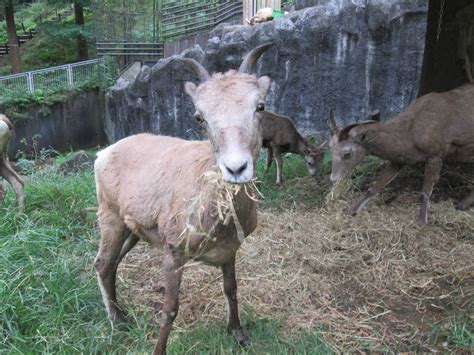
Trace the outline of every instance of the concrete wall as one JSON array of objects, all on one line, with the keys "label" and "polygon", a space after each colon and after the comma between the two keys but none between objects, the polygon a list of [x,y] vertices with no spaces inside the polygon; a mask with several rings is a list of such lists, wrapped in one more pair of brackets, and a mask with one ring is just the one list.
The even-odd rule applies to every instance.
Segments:
[{"label": "concrete wall", "polygon": [[[14,132],[9,149],[9,158],[14,158],[18,149],[30,154],[32,150],[31,144],[35,135],[41,136],[34,140],[38,143],[37,148],[51,148],[60,151],[93,147],[106,144],[103,123],[105,115],[104,100],[104,94],[97,90],[93,90],[75,94],[65,101],[51,106],[30,106],[27,110],[24,119],[14,120]],[[27,146],[20,141],[26,138]]]}]

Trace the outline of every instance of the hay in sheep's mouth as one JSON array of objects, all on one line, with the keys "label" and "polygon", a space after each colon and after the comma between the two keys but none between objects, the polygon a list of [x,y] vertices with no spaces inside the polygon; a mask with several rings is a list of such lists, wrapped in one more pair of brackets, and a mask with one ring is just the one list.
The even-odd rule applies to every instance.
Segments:
[{"label": "hay in sheep's mouth", "polygon": [[[185,214],[186,226],[178,238],[178,245],[184,245],[185,255],[190,255],[190,250],[189,245],[193,237],[204,237],[193,257],[197,260],[205,251],[205,247],[208,242],[213,240],[213,233],[218,224],[229,225],[229,223],[233,223],[236,229],[237,238],[241,244],[244,242],[245,235],[237,214],[235,206],[235,198],[239,193],[243,193],[249,198],[256,202],[262,197],[256,186],[256,178],[245,184],[233,184],[225,181],[220,171],[216,169],[205,172],[200,178],[203,185],[211,188],[201,190],[199,194],[189,202],[189,206]],[[209,213],[209,206],[216,220],[210,228],[206,228],[203,224],[204,214]]]},{"label": "hay in sheep's mouth", "polygon": [[[384,203],[388,190],[375,199],[356,217],[348,217],[341,211],[356,199],[353,192],[343,194],[344,200],[335,200],[323,206],[302,206],[281,211],[265,209],[259,211],[259,226],[240,248],[236,265],[241,309],[251,307],[258,317],[275,319],[282,323],[285,331],[290,333],[296,330],[318,328],[325,339],[335,350],[344,351],[368,349],[386,351],[387,347],[401,351],[451,351],[456,348],[448,342],[433,343],[429,336],[434,326],[443,329],[449,326],[457,314],[473,314],[472,301],[474,294],[474,210],[462,212],[455,210],[451,201],[444,198],[434,200],[431,206],[429,226],[418,226],[419,194],[412,190],[404,190],[388,203]],[[219,269],[203,266],[188,269],[184,274],[180,299],[181,305],[176,323],[188,326],[195,322],[205,323],[225,320],[225,298],[222,293],[222,275]],[[162,300],[163,295],[154,290],[154,285],[163,281],[160,263],[161,251],[142,243],[128,254],[118,270],[123,285],[119,291],[123,303],[134,303],[134,307],[151,306],[157,300]],[[307,177],[296,181],[305,191],[314,190],[321,181]]]}]

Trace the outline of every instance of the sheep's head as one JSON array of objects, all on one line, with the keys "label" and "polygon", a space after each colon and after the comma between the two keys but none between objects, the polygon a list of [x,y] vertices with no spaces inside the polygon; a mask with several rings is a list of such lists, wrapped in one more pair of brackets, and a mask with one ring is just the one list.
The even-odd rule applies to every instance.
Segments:
[{"label": "sheep's head", "polygon": [[310,144],[304,149],[303,154],[304,159],[310,176],[315,176],[317,172],[318,167],[320,163],[324,158],[325,150],[324,148],[327,142],[323,142],[322,144],[318,146]]},{"label": "sheep's head", "polygon": [[331,138],[329,144],[332,151],[332,170],[330,178],[333,183],[334,183],[351,172],[363,159],[367,153],[367,152],[362,143],[365,138],[365,133],[359,130],[358,128],[368,124],[377,123],[377,121],[365,121],[358,123],[351,124],[341,129],[338,128],[333,112],[331,109],[330,114],[329,122],[331,130]]},{"label": "sheep's head", "polygon": [[260,111],[264,110],[265,97],[270,84],[270,77],[264,76],[259,78],[251,74],[257,60],[265,50],[273,44],[265,44],[256,48],[245,57],[238,71],[232,70],[225,73],[217,73],[211,76],[199,63],[191,59],[185,59],[195,70],[203,82],[197,86],[189,81],[185,85],[185,91],[192,98],[196,111],[194,116],[200,125],[205,129],[212,144],[216,161],[223,175],[225,181],[233,183],[246,183],[252,179],[255,171],[254,167],[261,145]]}]

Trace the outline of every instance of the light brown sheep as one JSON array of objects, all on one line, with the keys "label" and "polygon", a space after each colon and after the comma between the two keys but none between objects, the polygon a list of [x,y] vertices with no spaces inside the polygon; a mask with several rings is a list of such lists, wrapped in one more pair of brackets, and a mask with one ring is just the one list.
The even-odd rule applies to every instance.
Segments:
[{"label": "light brown sheep", "polygon": [[178,297],[183,267],[191,259],[222,268],[225,294],[227,298],[229,315],[227,326],[241,344],[246,344],[248,340],[240,324],[236,292],[237,286],[235,276],[235,256],[243,238],[252,232],[257,224],[256,203],[245,191],[244,185],[232,198],[231,209],[235,209],[230,221],[219,215],[216,201],[224,192],[208,179],[209,172],[219,172],[225,182],[247,184],[254,176],[254,166],[261,146],[260,113],[271,80],[265,76],[258,78],[251,74],[257,59],[272,44],[265,44],[255,49],[246,56],[239,71],[231,70],[224,74],[218,73],[211,76],[198,62],[190,59],[182,60],[193,67],[203,82],[198,86],[189,82],[185,84],[185,90],[191,97],[196,108],[195,118],[206,130],[210,141],[186,141],[176,138],[143,134],[128,137],[101,151],[95,163],[95,175],[99,208],[98,214],[101,233],[100,249],[94,262],[103,299],[110,320],[125,319],[117,301],[115,282],[118,265],[127,252],[141,239],[154,245],[163,247],[163,268],[165,279],[165,295],[159,337],[154,354],[165,354],[167,339],[179,307]]},{"label": "light brown sheep", "polygon": [[[330,144],[333,152],[333,156],[331,180],[335,182],[353,170],[362,160],[366,154],[372,154],[390,162],[378,181],[370,188],[365,196],[347,212],[352,215],[357,214],[375,194],[392,181],[404,165],[412,165],[418,163],[425,163],[425,174],[421,196],[420,223],[427,224],[428,220],[428,207],[433,188],[438,180],[443,161],[461,161],[474,156],[474,84],[466,84],[453,90],[441,93],[431,93],[418,98],[397,116],[384,122],[368,121],[352,124],[342,129],[338,129],[334,116],[330,117],[332,137]],[[474,201],[474,192],[458,205],[458,209],[467,209]]]},{"label": "light brown sheep", "polygon": [[257,11],[256,14],[249,19],[245,19],[247,23],[252,26],[259,23],[263,23],[264,22],[273,20],[273,9],[270,7],[266,8],[262,8]]},{"label": "light brown sheep", "polygon": [[[24,193],[23,189],[24,183],[23,179],[14,171],[9,162],[7,154],[8,147],[9,141],[10,143],[13,127],[13,125],[9,119],[4,115],[0,113],[0,176],[6,179],[12,186],[17,196],[18,205],[22,211],[24,207]],[[4,200],[5,191],[2,185],[0,183],[0,201]]]},{"label": "light brown sheep", "polygon": [[310,143],[300,134],[292,121],[289,117],[281,115],[268,111],[263,111],[261,120],[262,124],[262,146],[268,149],[267,154],[267,161],[266,168],[268,170],[272,163],[274,156],[277,163],[277,175],[276,184],[282,184],[283,180],[282,168],[283,166],[282,154],[289,152],[301,155],[304,159],[310,176],[316,176],[317,168],[324,156],[325,150],[323,149],[325,142],[318,146]]}]

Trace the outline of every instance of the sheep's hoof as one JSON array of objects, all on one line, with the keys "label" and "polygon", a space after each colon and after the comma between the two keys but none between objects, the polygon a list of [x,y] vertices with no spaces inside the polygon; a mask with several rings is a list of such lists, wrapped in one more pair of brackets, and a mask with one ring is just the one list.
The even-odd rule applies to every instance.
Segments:
[{"label": "sheep's hoof", "polygon": [[428,217],[427,213],[421,213],[419,217],[419,224],[422,225],[427,225],[428,223]]},{"label": "sheep's hoof", "polygon": [[113,316],[112,318],[109,318],[111,323],[112,323],[113,327],[122,329],[128,327],[129,323],[129,319],[128,318],[125,314],[124,312],[117,310]]},{"label": "sheep's hoof", "polygon": [[346,215],[352,216],[352,217],[357,215],[358,211],[358,205],[356,205],[351,208],[347,208],[343,210]]},{"label": "sheep's hoof", "polygon": [[250,345],[250,341],[248,337],[246,335],[244,331],[240,326],[239,328],[235,330],[228,328],[227,329],[228,333],[233,335],[238,342],[240,346],[245,347],[249,346]]},{"label": "sheep's hoof", "polygon": [[283,184],[284,179],[282,177],[281,179],[277,179],[276,181],[276,185],[280,186],[284,185]]}]

